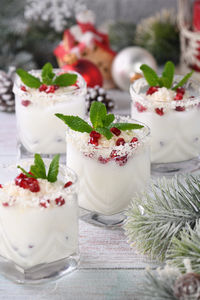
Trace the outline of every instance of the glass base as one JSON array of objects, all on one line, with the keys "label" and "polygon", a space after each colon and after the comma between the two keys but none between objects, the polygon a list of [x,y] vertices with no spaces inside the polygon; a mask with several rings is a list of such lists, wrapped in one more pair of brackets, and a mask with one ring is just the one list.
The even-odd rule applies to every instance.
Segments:
[{"label": "glass base", "polygon": [[[34,158],[34,154],[36,153],[29,152],[20,142],[18,142],[17,149],[17,159],[20,160],[18,159]],[[41,158],[45,158],[52,159],[57,153],[47,154],[39,153],[41,152],[35,152],[38,153],[43,157]],[[66,162],[66,153],[59,153],[57,154],[60,154],[60,163],[65,164]]]},{"label": "glass base", "polygon": [[104,215],[96,212],[92,212],[82,208],[80,208],[80,219],[84,221],[93,225],[103,227],[112,229],[116,229],[122,226],[124,221],[126,217],[123,212],[111,215]]},{"label": "glass base", "polygon": [[200,166],[200,160],[199,158],[195,158],[187,161],[183,161],[175,163],[159,163],[161,164],[156,163],[152,163],[151,166],[151,171],[152,175],[163,175],[167,176],[184,173],[189,173],[194,172],[199,170]]},{"label": "glass base", "polygon": [[0,257],[0,273],[12,281],[19,284],[37,284],[44,283],[50,281],[55,280],[73,271],[77,268],[79,261],[79,255],[73,255],[69,257],[64,259],[63,259],[50,263],[41,264],[27,269],[24,269],[13,262],[1,256]]}]

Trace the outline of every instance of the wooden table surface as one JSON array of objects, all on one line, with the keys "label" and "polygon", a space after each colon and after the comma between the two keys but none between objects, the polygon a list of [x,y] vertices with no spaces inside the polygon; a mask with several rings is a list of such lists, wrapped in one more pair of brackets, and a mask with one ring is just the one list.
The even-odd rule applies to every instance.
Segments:
[{"label": "wooden table surface", "polygon": [[[57,281],[42,285],[28,286],[17,285],[5,279],[0,274],[0,300],[47,300],[74,300],[78,299],[85,300],[94,300],[98,299],[107,300],[143,300],[137,297],[136,292],[136,287],[143,284],[144,270],[147,266],[155,267],[156,263],[151,261],[146,257],[139,254],[136,250],[128,245],[123,229],[111,230],[97,227],[80,221],[80,237],[79,241],[80,245],[81,260],[80,265],[78,270],[62,278]],[[4,113],[0,112],[0,163],[7,162],[16,161],[17,156],[16,137],[16,125],[15,114]],[[129,113],[129,98],[127,93],[115,93],[117,104],[116,112],[124,114]]]}]

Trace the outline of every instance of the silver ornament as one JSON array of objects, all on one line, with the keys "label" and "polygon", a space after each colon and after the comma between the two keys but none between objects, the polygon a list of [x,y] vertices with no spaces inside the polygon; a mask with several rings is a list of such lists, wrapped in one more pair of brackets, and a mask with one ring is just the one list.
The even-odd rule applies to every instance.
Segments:
[{"label": "silver ornament", "polygon": [[143,63],[148,65],[155,70],[157,69],[157,65],[155,60],[153,56],[146,50],[144,48],[138,47],[127,47],[118,53],[115,57],[113,61],[112,68],[111,70],[113,79],[116,85],[121,89],[127,91],[129,90],[130,82],[131,77],[136,73],[141,73],[140,67]]}]

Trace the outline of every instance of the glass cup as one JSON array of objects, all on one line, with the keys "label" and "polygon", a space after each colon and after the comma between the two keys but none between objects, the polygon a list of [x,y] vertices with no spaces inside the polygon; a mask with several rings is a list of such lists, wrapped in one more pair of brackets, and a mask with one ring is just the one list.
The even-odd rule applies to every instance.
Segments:
[{"label": "glass cup", "polygon": [[[77,115],[81,117],[85,117],[85,106],[86,84],[82,76],[75,72],[70,72],[78,75],[76,85],[65,87],[60,87],[53,93],[40,92],[39,89],[32,89],[24,86],[20,78],[17,75],[15,81],[13,90],[15,95],[18,142],[19,156],[20,158],[34,156],[32,154],[37,152],[47,157],[52,156],[56,153],[65,153],[66,149],[66,141],[65,137],[66,133],[66,126],[53,114],[60,113],[71,115]],[[41,77],[41,70],[32,70],[30,73],[37,77]],[[61,71],[59,68],[53,71],[58,75]]]},{"label": "glass cup", "polygon": [[[181,100],[169,100],[151,101],[146,97],[146,93],[148,86],[145,79],[141,78],[133,83],[130,87],[130,92],[132,100],[131,107],[131,116],[149,126],[151,131],[151,152],[152,172],[155,174],[161,174],[165,175],[170,174],[193,171],[199,167],[200,139],[200,128],[199,124],[200,114],[200,89],[199,84],[191,80],[188,81],[185,86],[186,95],[189,95]],[[175,76],[175,84],[180,81],[181,76]]]},{"label": "glass cup", "polygon": [[[67,165],[75,171],[79,177],[80,183],[79,196],[79,202],[81,218],[85,221],[100,226],[113,227],[120,226],[125,218],[124,213],[129,204],[132,197],[136,193],[138,193],[144,189],[148,183],[150,177],[149,136],[150,131],[146,125],[143,129],[133,131],[138,135],[138,142],[132,143],[126,143],[123,145],[115,146],[115,143],[109,146],[96,146],[88,143],[89,134],[77,132],[68,129],[67,134]],[[135,121],[128,117],[117,117],[116,122],[131,122],[135,123]]]},{"label": "glass cup", "polygon": [[[79,261],[78,238],[78,215],[77,192],[77,177],[73,171],[67,168],[60,166],[58,180],[55,185],[48,182],[48,186],[42,186],[39,180],[40,188],[40,193],[32,193],[15,185],[14,179],[20,173],[15,165],[4,166],[0,165],[0,180],[1,184],[0,193],[0,273],[15,282],[20,283],[39,283],[60,277],[76,269]],[[30,160],[22,160],[19,164],[25,168],[30,167]],[[67,182],[72,182],[72,184],[66,188],[62,186]],[[45,164],[49,164],[49,160],[45,160]],[[19,189],[24,191],[18,193]],[[12,185],[6,185],[12,182]],[[45,189],[46,192],[41,192]]]}]

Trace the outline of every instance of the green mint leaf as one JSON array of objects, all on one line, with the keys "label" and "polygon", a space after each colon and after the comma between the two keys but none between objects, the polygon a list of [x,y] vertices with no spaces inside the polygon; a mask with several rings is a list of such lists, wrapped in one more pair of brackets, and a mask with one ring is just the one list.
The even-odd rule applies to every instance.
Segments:
[{"label": "green mint leaf", "polygon": [[191,73],[186,74],[178,84],[171,89],[175,91],[178,90],[176,89],[183,86],[188,80],[192,75],[194,72],[194,71],[189,72]]},{"label": "green mint leaf", "polygon": [[[35,154],[34,159],[34,165],[31,166],[31,169],[30,169],[33,174],[37,176],[37,178],[47,179],[46,178],[46,171],[44,162],[41,157],[40,154]],[[36,175],[35,173],[36,171]]]},{"label": "green mint leaf", "polygon": [[174,65],[171,61],[169,61],[165,64],[164,69],[162,75],[162,77],[160,79],[162,83],[162,87],[163,86],[169,89],[171,88],[173,82],[175,66]]},{"label": "green mint leaf", "polygon": [[109,141],[111,139],[113,135],[108,128],[104,127],[97,127],[95,130],[101,134],[104,135]]},{"label": "green mint leaf", "polygon": [[106,107],[103,103],[95,101],[93,101],[90,110],[90,119],[92,124],[95,130],[98,127],[103,127],[103,120],[107,119],[106,118],[107,112]]},{"label": "green mint leaf", "polygon": [[56,154],[50,164],[48,172],[47,179],[50,182],[55,182],[57,179],[58,174],[59,170],[59,162],[60,156],[58,153],[57,156]]},{"label": "green mint leaf", "polygon": [[38,78],[34,76],[22,69],[17,69],[16,72],[21,79],[23,83],[27,86],[31,88],[39,88],[41,84],[41,82]]},{"label": "green mint leaf", "polygon": [[43,66],[42,71],[42,82],[47,85],[51,85],[52,83],[52,81],[55,75],[55,73],[53,73],[53,68],[51,64],[52,63],[47,63]]},{"label": "green mint leaf", "polygon": [[159,78],[155,71],[152,68],[145,64],[144,64],[142,65],[141,65],[140,69],[141,69],[145,78],[147,82],[150,86],[155,86],[159,84]]},{"label": "green mint leaf", "polygon": [[115,118],[114,114],[107,114],[103,120],[103,126],[106,127],[107,127],[113,122]]},{"label": "green mint leaf", "polygon": [[128,130],[140,129],[144,127],[143,125],[131,123],[114,123],[110,124],[109,128],[115,127],[123,131]]},{"label": "green mint leaf", "polygon": [[65,86],[69,86],[75,84],[77,80],[77,75],[75,74],[65,73],[63,74],[62,74],[58,76],[57,76],[53,82],[53,84],[64,87]]},{"label": "green mint leaf", "polygon": [[35,176],[34,176],[31,174],[30,174],[24,169],[20,166],[18,164],[17,168],[19,168],[26,176],[31,178],[35,178]]},{"label": "green mint leaf", "polygon": [[75,131],[91,133],[90,132],[93,130],[91,126],[85,121],[79,117],[77,116],[70,116],[57,113],[57,114],[54,115],[59,118],[73,130]]}]

